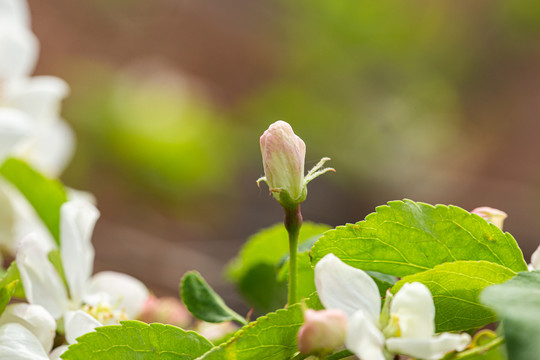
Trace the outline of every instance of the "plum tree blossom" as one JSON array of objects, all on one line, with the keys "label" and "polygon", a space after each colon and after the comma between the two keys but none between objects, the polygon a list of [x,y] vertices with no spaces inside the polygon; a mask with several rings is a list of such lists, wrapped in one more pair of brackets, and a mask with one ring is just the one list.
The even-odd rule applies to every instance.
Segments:
[{"label": "plum tree blossom", "polygon": [[31,303],[43,306],[55,319],[66,318],[70,311],[82,310],[91,315],[101,324],[114,324],[121,320],[134,319],[140,314],[148,297],[148,290],[141,282],[130,276],[121,273],[106,271],[92,275],[94,252],[91,242],[92,230],[100,212],[91,204],[83,201],[69,201],[62,206],[61,211],[60,253],[63,266],[61,274],[48,259],[48,255],[35,238],[38,234],[32,234],[22,241],[17,252],[16,259],[27,300]]},{"label": "plum tree blossom", "polygon": [[347,315],[348,321],[345,346],[363,360],[385,360],[393,353],[403,354],[422,359],[434,360],[439,359],[446,353],[453,350],[462,351],[471,341],[469,334],[457,334],[445,333],[435,336],[435,309],[431,295],[426,286],[418,282],[407,283],[392,297],[388,295],[383,313],[381,315],[381,301],[378,289],[371,277],[361,270],[352,267],[344,263],[333,254],[328,254],[318,262],[315,268],[315,278],[317,290],[322,304],[328,309],[340,309]]},{"label": "plum tree blossom", "polygon": [[[38,59],[39,42],[30,29],[30,15],[25,0],[0,0],[0,164],[9,156],[20,158],[48,176],[57,177],[63,170],[72,156],[74,148],[74,136],[70,127],[60,116],[60,106],[62,99],[69,93],[69,87],[62,79],[51,76],[31,76]],[[0,179],[0,206],[3,210],[0,214],[3,229],[0,233],[0,245],[5,251],[12,252],[29,228],[35,229],[40,226],[39,221],[20,193]]]}]

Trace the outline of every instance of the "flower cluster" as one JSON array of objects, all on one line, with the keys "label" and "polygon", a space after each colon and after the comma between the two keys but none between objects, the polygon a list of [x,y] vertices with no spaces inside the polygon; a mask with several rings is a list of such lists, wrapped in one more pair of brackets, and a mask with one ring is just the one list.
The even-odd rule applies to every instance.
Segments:
[{"label": "flower cluster", "polygon": [[323,305],[328,310],[323,310],[318,317],[313,314],[306,314],[305,324],[299,333],[300,351],[307,353],[332,350],[344,344],[351,351],[363,360],[384,360],[393,354],[402,354],[422,359],[433,360],[439,359],[450,351],[463,351],[472,340],[468,334],[456,334],[446,333],[435,335],[435,308],[431,294],[425,285],[417,282],[407,283],[393,296],[388,292],[381,312],[381,301],[379,291],[373,279],[362,270],[351,267],[332,254],[328,254],[318,262],[315,268],[315,277],[317,292]]},{"label": "flower cluster", "polygon": [[[100,214],[91,202],[92,196],[75,192],[69,194],[70,201],[63,204],[60,211],[60,240],[58,246],[23,195],[6,182],[0,181],[0,206],[3,210],[0,237],[0,247],[15,256],[14,264],[20,275],[20,284],[13,282],[10,286],[22,285],[27,302],[8,305],[0,317],[0,359],[57,359],[75,339],[101,325],[118,324],[120,320],[138,318],[150,294],[141,282],[125,274],[113,272],[102,272],[92,276],[94,251],[91,240],[94,225]],[[55,177],[59,175],[71,157],[74,146],[74,137],[70,128],[60,116],[60,103],[70,89],[62,79],[50,76],[30,76],[37,61],[39,44],[31,30],[28,6],[24,0],[0,0],[0,165],[9,157],[21,159],[46,176]],[[53,344],[57,333],[64,334],[66,344],[53,348]]]},{"label": "flower cluster", "polygon": [[[72,156],[74,148],[74,138],[72,130],[60,116],[60,107],[62,99],[68,94],[69,88],[64,80],[51,76],[31,76],[38,58],[39,42],[30,29],[30,16],[25,0],[0,0],[0,164],[6,157],[16,157],[24,160],[41,172],[51,177],[57,177],[63,170]],[[0,246],[4,251],[13,252],[17,244],[29,229],[36,229],[40,225],[26,202],[18,192],[4,182],[0,182],[0,206],[11,219],[7,228],[0,232]]]}]

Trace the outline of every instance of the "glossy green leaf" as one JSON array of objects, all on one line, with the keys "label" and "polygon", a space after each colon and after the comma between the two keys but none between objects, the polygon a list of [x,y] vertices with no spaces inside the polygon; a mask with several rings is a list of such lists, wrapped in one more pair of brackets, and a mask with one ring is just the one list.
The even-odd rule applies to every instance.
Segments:
[{"label": "glossy green leaf", "polygon": [[500,265],[483,261],[459,261],[439,265],[430,270],[413,275],[406,276],[392,288],[392,293],[396,293],[405,283],[420,282],[427,286],[431,292],[436,309],[435,320],[437,332],[460,331],[478,328],[495,321],[497,316],[480,302],[479,297],[483,289],[490,285],[503,283],[516,275],[513,271]]},{"label": "glossy green leaf", "polygon": [[247,324],[246,320],[227,306],[224,301],[209,285],[197,271],[190,271],[184,275],[180,287],[182,299],[187,308],[197,319],[213,323],[219,323],[232,320],[240,322],[242,324]]},{"label": "glossy green leaf", "polygon": [[[227,269],[227,277],[235,283],[247,301],[261,311],[265,312],[272,311],[283,306],[287,301],[287,282],[276,279],[280,270],[286,261],[288,253],[288,235],[283,224],[277,224],[269,228],[264,229],[249,238],[236,258],[231,261]],[[331,226],[306,222],[302,226],[299,237],[299,249],[309,246],[325,231]],[[304,295],[305,290],[300,289]]]},{"label": "glossy green leaf", "polygon": [[381,297],[385,297],[386,293],[386,291],[394,286],[394,285],[398,280],[397,278],[393,276],[372,271],[366,271],[367,274],[373,279],[377,286]]},{"label": "glossy green leaf", "polygon": [[8,304],[16,289],[16,287],[19,281],[15,280],[10,283],[0,288],[0,315],[2,314]]},{"label": "glossy green leaf", "polygon": [[509,359],[514,360],[526,360],[537,359],[540,353],[540,271],[534,271],[532,272],[522,272],[512,279],[502,284],[491,286],[485,289],[480,296],[481,301],[488,306],[492,307],[502,321],[502,326],[504,334],[506,338],[506,346]]},{"label": "glossy green leaf", "polygon": [[428,270],[442,263],[464,260],[484,260],[504,266],[516,272],[523,271],[527,269],[522,253],[513,237],[476,215],[454,206],[432,205],[405,200],[390,202],[386,205],[377,207],[376,212],[368,215],[366,219],[355,224],[348,224],[326,232],[312,248],[312,263],[315,264],[328,253],[333,253],[347,264],[365,270],[375,271],[400,277]]},{"label": "glossy green leaf", "polygon": [[67,201],[67,197],[65,189],[59,181],[46,178],[46,177],[32,168],[26,162],[13,158],[6,160],[0,168],[0,174],[17,188],[25,197],[35,210],[38,215],[51,233],[58,245],[60,241],[59,233],[60,231],[60,208],[63,203]]},{"label": "glossy green leaf", "polygon": [[226,360],[230,359],[241,360],[263,359],[282,360],[289,360],[297,351],[297,333],[303,322],[303,316],[301,304],[296,304],[285,309],[281,309],[274,313],[270,313],[245,326],[241,329],[227,342],[213,349],[199,358],[199,360]]},{"label": "glossy green leaf", "polygon": [[71,345],[61,358],[67,360],[116,360],[123,359],[152,360],[158,359],[163,360],[190,360],[198,357],[211,349],[213,345],[206,339],[195,332],[183,330],[174,326],[155,323],[150,325],[137,321],[124,321],[119,325],[99,327],[93,332],[88,333],[78,338],[78,343]]},{"label": "glossy green leaf", "polygon": [[12,261],[12,262],[0,280],[0,288],[3,288],[16,281],[14,290],[13,288],[13,293],[10,295],[18,298],[25,299],[25,295],[16,261]]}]

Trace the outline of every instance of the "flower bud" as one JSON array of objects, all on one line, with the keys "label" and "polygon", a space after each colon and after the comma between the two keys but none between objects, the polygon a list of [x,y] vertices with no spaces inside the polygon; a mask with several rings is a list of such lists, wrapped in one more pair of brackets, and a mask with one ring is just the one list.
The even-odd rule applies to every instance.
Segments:
[{"label": "flower bud", "polygon": [[347,327],[347,316],[343,311],[335,309],[330,309],[318,311],[307,309],[304,313],[304,323],[298,333],[298,347],[300,352],[304,354],[315,353],[326,353],[344,345],[346,337]]},{"label": "flower bud", "polygon": [[507,217],[506,213],[500,210],[488,207],[478,207],[471,211],[471,213],[476,214],[483,218],[488,222],[493,224],[502,230],[504,221]]},{"label": "flower bud", "polygon": [[326,157],[322,159],[304,177],[304,165],[306,150],[306,146],[303,140],[294,134],[292,127],[287,123],[280,120],[271,125],[263,134],[260,139],[260,144],[263,161],[265,176],[257,180],[257,184],[264,180],[268,185],[275,198],[284,208],[296,208],[300,203],[304,201],[307,195],[307,190],[306,186],[310,181],[323,174],[329,171],[336,171],[331,168],[323,168],[324,163],[330,159]]},{"label": "flower bud", "polygon": [[303,201],[306,195],[304,181],[304,164],[306,149],[304,141],[294,134],[292,127],[287,123],[283,121],[277,121],[268,128],[263,134],[260,139],[260,144],[262,155],[266,181],[277,200],[282,204],[282,193],[286,192],[292,202],[299,203]]},{"label": "flower bud", "polygon": [[142,313],[139,318],[142,321],[149,323],[157,322],[174,325],[183,328],[188,327],[192,321],[190,314],[181,301],[172,297],[166,297],[158,298],[154,295],[150,295],[146,302]]}]

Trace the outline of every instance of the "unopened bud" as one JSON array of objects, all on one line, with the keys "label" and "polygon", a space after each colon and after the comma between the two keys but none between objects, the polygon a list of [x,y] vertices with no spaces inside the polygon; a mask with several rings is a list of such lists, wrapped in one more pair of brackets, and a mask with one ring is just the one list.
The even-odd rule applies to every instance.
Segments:
[{"label": "unopened bud", "polygon": [[147,300],[139,320],[149,323],[158,322],[177,326],[183,328],[188,327],[192,321],[190,314],[181,301],[172,297],[168,297],[158,298],[154,295],[150,295]]},{"label": "unopened bud", "polygon": [[334,171],[334,169],[328,168],[321,169],[324,164],[330,158],[323,158],[304,178],[304,166],[306,150],[306,146],[303,140],[295,134],[291,126],[287,123],[280,120],[271,125],[263,134],[260,139],[260,144],[264,168],[265,176],[259,179],[257,183],[264,180],[268,185],[275,198],[284,207],[295,207],[306,199],[307,193],[306,185],[310,181],[322,174],[328,171]]},{"label": "unopened bud", "polygon": [[301,138],[294,134],[292,127],[287,123],[283,121],[277,121],[268,128],[263,134],[260,139],[260,144],[262,155],[265,175],[267,184],[277,200],[281,202],[280,200],[282,192],[286,191],[290,197],[292,201],[299,203],[305,199],[304,172],[304,164],[306,151],[306,147],[304,142]]},{"label": "unopened bud", "polygon": [[317,353],[326,353],[331,351],[344,345],[346,337],[347,325],[347,318],[345,313],[341,310],[333,309],[322,310],[318,311],[307,309],[304,313],[304,323],[298,333],[298,347],[300,352],[304,354]]},{"label": "unopened bud", "polygon": [[506,213],[500,210],[489,207],[478,207],[471,211],[471,213],[476,214],[483,218],[488,222],[493,224],[502,230],[504,221],[507,217]]}]

